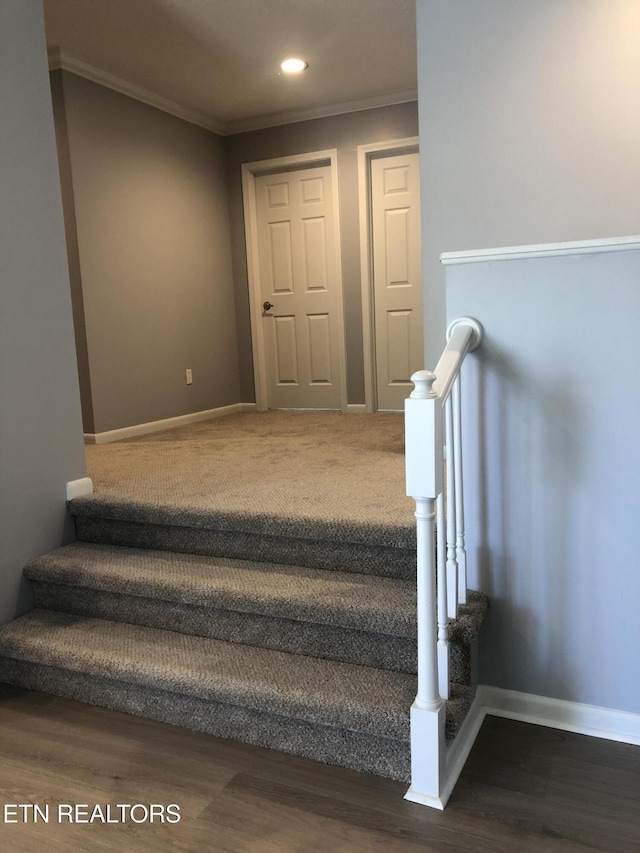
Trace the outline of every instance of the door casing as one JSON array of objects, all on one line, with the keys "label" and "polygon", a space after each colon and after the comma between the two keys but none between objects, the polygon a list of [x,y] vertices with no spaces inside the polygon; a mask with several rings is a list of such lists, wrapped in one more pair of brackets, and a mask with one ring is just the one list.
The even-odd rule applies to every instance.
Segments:
[{"label": "door casing", "polygon": [[241,164],[242,182],[250,309],[256,406],[258,411],[265,411],[268,407],[267,363],[264,330],[262,318],[262,306],[255,179],[261,175],[324,165],[330,166],[333,195],[333,213],[336,247],[336,260],[337,302],[340,307],[336,321],[338,325],[340,346],[339,360],[340,368],[340,391],[342,411],[347,411],[346,352],[342,277],[337,163],[337,148]]}]

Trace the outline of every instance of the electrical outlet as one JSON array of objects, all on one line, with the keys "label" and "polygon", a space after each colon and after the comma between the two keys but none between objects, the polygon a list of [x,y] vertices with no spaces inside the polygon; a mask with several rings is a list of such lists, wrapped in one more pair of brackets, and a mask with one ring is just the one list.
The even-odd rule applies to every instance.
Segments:
[{"label": "electrical outlet", "polygon": [[186,368],[186,381],[187,385],[191,385],[193,382],[192,369],[188,368],[187,370]]}]

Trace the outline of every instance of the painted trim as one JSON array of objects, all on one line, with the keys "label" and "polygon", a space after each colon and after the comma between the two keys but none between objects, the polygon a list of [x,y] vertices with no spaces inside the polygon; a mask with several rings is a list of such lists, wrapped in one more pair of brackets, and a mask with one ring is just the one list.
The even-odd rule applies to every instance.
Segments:
[{"label": "painted trim", "polygon": [[456,252],[447,252],[440,255],[440,260],[443,265],[450,265],[505,260],[519,260],[533,258],[588,254],[596,254],[640,249],[640,236],[608,238],[592,240],[497,248]]},{"label": "painted trim", "polygon": [[254,375],[254,391],[258,411],[265,411],[267,407],[267,376],[264,339],[264,330],[260,322],[261,316],[259,294],[259,272],[258,233],[256,217],[256,204],[255,175],[251,170],[252,164],[242,164],[241,171],[247,265],[253,369]]},{"label": "painted trim", "polygon": [[339,356],[341,379],[341,411],[347,412],[346,340],[345,332],[339,194],[337,149],[324,150],[245,163],[241,167],[250,313],[256,403],[259,412],[268,409],[268,389],[266,359],[266,349],[262,319],[262,306],[255,182],[257,177],[269,173],[323,165],[330,165],[332,180],[333,209],[336,252],[337,300],[339,306],[338,333],[342,344]]},{"label": "painted trim", "polygon": [[404,795],[405,800],[412,802],[438,810],[443,811],[447,802],[443,797],[431,797],[416,790],[411,786]]},{"label": "painted trim", "polygon": [[152,433],[237,413],[252,412],[256,410],[256,403],[239,403],[226,406],[147,423],[138,424],[123,428],[95,434],[84,434],[85,444],[102,444]]},{"label": "painted trim", "polygon": [[445,777],[443,788],[440,797],[430,797],[410,787],[404,796],[406,800],[440,810],[444,809],[453,791],[477,737],[485,717],[485,710],[477,693],[457,736],[451,744],[447,747]]},{"label": "painted trim", "polygon": [[93,494],[94,489],[92,480],[88,477],[84,477],[73,481],[67,482],[66,487],[66,500],[69,501],[79,497],[81,497]]},{"label": "painted trim", "polygon": [[640,714],[508,690],[482,684],[478,689],[479,698],[486,714],[507,718],[619,742],[640,745]]},{"label": "painted trim", "polygon": [[388,157],[413,149],[419,152],[419,137],[408,137],[357,146],[360,253],[364,375],[366,412],[372,412],[377,409],[376,392],[374,316],[373,303],[373,285],[371,201],[371,159],[378,157]]},{"label": "painted trim", "polygon": [[347,404],[346,413],[351,414],[364,414],[370,412],[365,404]]},{"label": "painted trim", "polygon": [[198,110],[182,105],[79,59],[58,48],[50,48],[48,52],[49,70],[64,70],[103,86],[198,126],[224,136],[327,117],[417,101],[418,93],[416,88],[410,88],[359,99],[332,103],[311,108],[290,110],[224,122]]},{"label": "painted trim", "polygon": [[474,744],[486,715],[486,710],[482,703],[481,696],[477,693],[466,717],[461,726],[457,736],[447,749],[446,762],[446,780],[443,797],[447,802],[459,778]]},{"label": "painted trim", "polygon": [[76,58],[58,48],[48,50],[49,70],[64,70],[150,106],[200,127],[221,135],[225,135],[225,124],[206,114],[194,109],[179,104],[137,85]]},{"label": "painted trim", "polygon": [[225,124],[224,135],[236,134],[311,120],[417,101],[419,96],[416,87],[396,91],[354,100],[339,102],[303,109],[296,109],[230,121]]}]

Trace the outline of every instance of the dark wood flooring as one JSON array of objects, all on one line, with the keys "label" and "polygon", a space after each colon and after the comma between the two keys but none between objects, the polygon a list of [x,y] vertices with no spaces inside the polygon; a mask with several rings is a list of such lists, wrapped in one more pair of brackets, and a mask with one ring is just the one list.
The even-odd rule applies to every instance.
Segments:
[{"label": "dark wood flooring", "polygon": [[[324,765],[17,688],[0,685],[0,851],[14,853],[75,851],[210,851],[270,853],[341,853],[433,851],[440,853],[519,853],[523,851],[603,851],[617,853],[640,852],[640,748],[496,718],[488,718],[444,814],[403,801],[404,785]],[[180,823],[57,823],[57,804],[86,804],[90,807],[107,804],[180,805]],[[49,806],[49,823],[28,821],[10,825],[3,820],[5,806],[27,803]],[[144,819],[144,810],[137,809],[136,818]]]}]

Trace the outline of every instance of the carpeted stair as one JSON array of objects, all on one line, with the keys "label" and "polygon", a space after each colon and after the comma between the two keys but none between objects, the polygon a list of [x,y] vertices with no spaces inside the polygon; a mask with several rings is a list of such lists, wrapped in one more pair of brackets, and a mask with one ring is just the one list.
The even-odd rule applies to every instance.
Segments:
[{"label": "carpeted stair", "polygon": [[[409,778],[409,709],[416,693],[415,548],[405,528],[271,518],[266,516],[188,511],[95,497],[73,500],[79,542],[33,560],[24,571],[34,587],[37,609],[0,629],[0,681],[27,687],[405,781]],[[472,702],[470,650],[486,611],[486,598],[473,592],[451,629],[452,696],[447,707],[447,737],[454,737]]]}]

